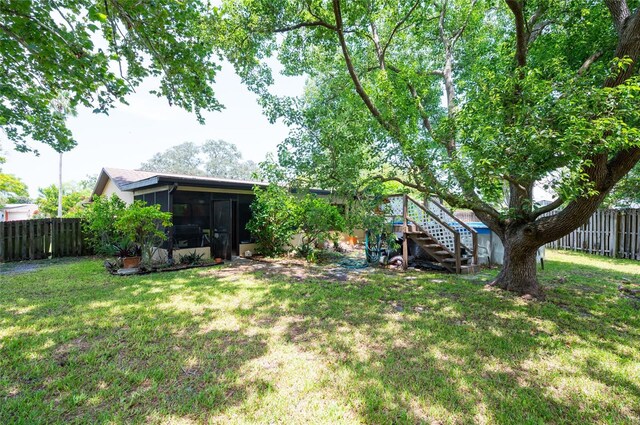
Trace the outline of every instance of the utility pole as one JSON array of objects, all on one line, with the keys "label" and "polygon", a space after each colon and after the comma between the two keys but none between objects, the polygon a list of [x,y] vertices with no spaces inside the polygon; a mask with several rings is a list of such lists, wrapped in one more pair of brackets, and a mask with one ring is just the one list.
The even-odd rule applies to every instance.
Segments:
[{"label": "utility pole", "polygon": [[57,217],[60,218],[62,217],[62,199],[63,195],[62,182],[62,163],[63,153],[61,150],[59,153],[59,181],[58,200],[58,204]]}]

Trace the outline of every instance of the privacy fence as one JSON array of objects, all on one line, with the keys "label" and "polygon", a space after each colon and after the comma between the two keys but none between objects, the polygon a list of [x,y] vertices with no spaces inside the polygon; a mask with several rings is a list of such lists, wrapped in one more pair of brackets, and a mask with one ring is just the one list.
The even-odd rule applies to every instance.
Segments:
[{"label": "privacy fence", "polygon": [[46,219],[0,222],[0,262],[16,261],[79,256],[88,254],[83,239],[80,219],[54,218],[56,219]]},{"label": "privacy fence", "polygon": [[586,224],[564,237],[547,245],[551,248],[572,250],[612,257],[625,258],[640,260],[640,209],[625,209],[615,210],[598,210]]},{"label": "privacy fence", "polygon": [[[547,245],[548,248],[563,249],[578,251],[605,256],[640,260],[640,209],[608,209],[596,211],[587,223],[566,236]],[[460,210],[455,212],[455,216],[466,222],[480,221],[471,210]]]}]

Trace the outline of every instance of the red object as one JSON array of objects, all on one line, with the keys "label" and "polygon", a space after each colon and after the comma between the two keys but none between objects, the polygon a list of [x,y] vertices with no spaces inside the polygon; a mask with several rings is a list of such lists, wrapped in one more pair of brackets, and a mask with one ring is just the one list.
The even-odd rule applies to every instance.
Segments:
[{"label": "red object", "polygon": [[141,257],[137,256],[139,257],[124,257],[123,260],[123,268],[134,268],[138,267],[141,261]]}]

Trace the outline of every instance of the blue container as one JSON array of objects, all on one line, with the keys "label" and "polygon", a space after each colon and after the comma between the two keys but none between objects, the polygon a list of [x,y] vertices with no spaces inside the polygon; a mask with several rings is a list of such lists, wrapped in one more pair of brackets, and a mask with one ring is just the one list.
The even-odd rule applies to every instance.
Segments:
[{"label": "blue container", "polygon": [[479,234],[484,235],[488,235],[492,232],[491,231],[484,223],[480,222],[468,222],[467,225],[475,230]]}]

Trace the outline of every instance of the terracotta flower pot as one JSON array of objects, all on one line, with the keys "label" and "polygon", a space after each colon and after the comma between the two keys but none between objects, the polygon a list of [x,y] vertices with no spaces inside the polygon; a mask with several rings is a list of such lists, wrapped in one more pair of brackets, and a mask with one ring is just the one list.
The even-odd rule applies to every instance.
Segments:
[{"label": "terracotta flower pot", "polygon": [[138,257],[124,257],[123,260],[123,268],[135,268],[139,266],[141,261],[141,257],[137,256]]},{"label": "terracotta flower pot", "polygon": [[219,257],[215,257],[217,258],[214,258],[214,262],[217,264],[218,264],[222,263],[223,259]]}]

